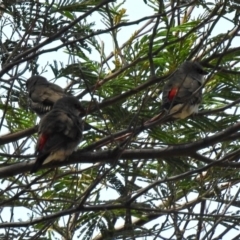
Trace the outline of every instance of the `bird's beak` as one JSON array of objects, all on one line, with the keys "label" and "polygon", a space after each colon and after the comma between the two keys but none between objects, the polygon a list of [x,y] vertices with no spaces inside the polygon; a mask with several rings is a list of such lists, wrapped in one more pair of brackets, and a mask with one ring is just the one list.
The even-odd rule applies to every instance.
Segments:
[{"label": "bird's beak", "polygon": [[86,114],[86,110],[82,107],[80,107],[78,108],[79,114],[79,116],[82,117]]},{"label": "bird's beak", "polygon": [[209,73],[207,71],[203,70],[202,73],[203,75],[207,75]]}]

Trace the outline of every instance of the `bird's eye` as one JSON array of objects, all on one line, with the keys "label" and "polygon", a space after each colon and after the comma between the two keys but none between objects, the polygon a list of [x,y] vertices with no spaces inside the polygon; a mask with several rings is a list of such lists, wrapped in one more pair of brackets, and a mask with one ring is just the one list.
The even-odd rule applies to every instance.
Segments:
[{"label": "bird's eye", "polygon": [[80,111],[78,112],[83,112],[84,110],[80,104],[75,104],[74,107],[78,110]]},{"label": "bird's eye", "polygon": [[201,68],[198,68],[196,69],[199,74],[204,75],[208,74],[209,73],[205,71]]}]

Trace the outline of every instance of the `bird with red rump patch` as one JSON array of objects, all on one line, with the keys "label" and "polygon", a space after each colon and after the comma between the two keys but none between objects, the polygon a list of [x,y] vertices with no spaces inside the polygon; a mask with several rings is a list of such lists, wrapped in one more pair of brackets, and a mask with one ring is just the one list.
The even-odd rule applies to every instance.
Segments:
[{"label": "bird with red rump patch", "polygon": [[202,88],[204,81],[204,75],[208,74],[202,67],[198,62],[194,62],[186,61],[180,66],[170,78],[163,88],[162,103],[162,108],[166,110],[169,114],[173,114],[172,117],[175,118],[183,119],[193,114],[198,112],[198,109],[202,99]]},{"label": "bird with red rump patch", "polygon": [[53,109],[42,118],[39,125],[38,135],[38,139],[36,147],[36,160],[31,172],[32,173],[36,172],[42,165],[52,161],[64,161],[76,148],[81,141],[82,137],[83,125],[80,116],[84,110],[81,105],[77,98],[73,97],[63,97],[54,104]]}]

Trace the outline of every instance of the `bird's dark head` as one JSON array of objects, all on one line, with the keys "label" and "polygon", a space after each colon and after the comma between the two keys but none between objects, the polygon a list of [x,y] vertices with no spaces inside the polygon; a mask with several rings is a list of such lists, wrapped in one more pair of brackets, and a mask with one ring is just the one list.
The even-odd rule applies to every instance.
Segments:
[{"label": "bird's dark head", "polygon": [[83,116],[85,114],[85,110],[82,106],[78,99],[74,97],[68,96],[67,96],[60,99],[54,104],[53,108],[63,109],[71,112],[79,116]]},{"label": "bird's dark head", "polygon": [[182,67],[184,71],[190,73],[194,73],[202,75],[206,75],[209,73],[203,69],[203,67],[197,62],[187,61],[185,62],[181,65],[181,69]]},{"label": "bird's dark head", "polygon": [[26,82],[26,88],[28,92],[33,86],[40,84],[44,84],[48,83],[47,79],[41,76],[33,76],[29,78]]}]

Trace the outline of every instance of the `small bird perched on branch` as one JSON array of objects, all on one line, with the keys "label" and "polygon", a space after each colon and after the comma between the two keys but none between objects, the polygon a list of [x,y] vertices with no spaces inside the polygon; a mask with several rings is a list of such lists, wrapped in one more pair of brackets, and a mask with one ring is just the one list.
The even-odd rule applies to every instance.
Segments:
[{"label": "small bird perched on branch", "polygon": [[61,98],[67,95],[61,87],[55,84],[48,82],[47,79],[41,76],[33,76],[27,80],[26,83],[26,87],[28,92],[29,102],[30,108],[41,118],[48,112],[51,110],[55,102]]},{"label": "small bird perched on branch", "polygon": [[52,110],[43,117],[40,122],[38,132],[38,139],[36,147],[36,160],[31,172],[32,173],[36,172],[42,165],[52,161],[64,161],[75,149],[81,141],[82,137],[83,125],[81,120],[80,115],[84,110],[81,105],[77,98],[73,97],[63,97],[57,101],[54,105]]},{"label": "small bird perched on branch", "polygon": [[[195,113],[198,113],[198,109],[202,99],[202,89],[204,81],[204,76],[208,74],[202,67],[198,62],[187,61],[180,65],[180,66],[173,74],[165,85],[162,92],[162,110],[170,114],[172,118],[179,119],[184,119]],[[149,120],[144,123],[147,125],[153,122],[163,117],[162,116],[166,113],[162,112],[161,113]]]},{"label": "small bird perched on branch", "polygon": [[[55,84],[48,82],[47,79],[41,76],[33,76],[27,80],[26,83],[26,88],[28,92],[28,99],[29,105],[32,111],[33,111],[41,118],[52,109],[55,102],[62,98],[67,96],[71,96],[72,95],[66,93],[61,87]],[[103,134],[107,134],[105,132],[98,129],[91,125],[86,122],[84,122],[84,130],[87,131],[91,129],[93,129]],[[81,117],[86,113],[83,109],[81,116]]]},{"label": "small bird perched on branch", "polygon": [[[199,105],[202,99],[202,88],[204,81],[204,75],[208,74],[202,67],[199,63],[195,62],[186,61],[180,66],[170,78],[163,88],[162,103],[162,108],[167,110],[171,114],[173,114],[172,117],[175,118],[183,119],[193,114],[198,112]],[[176,114],[172,113],[176,112]]]}]

